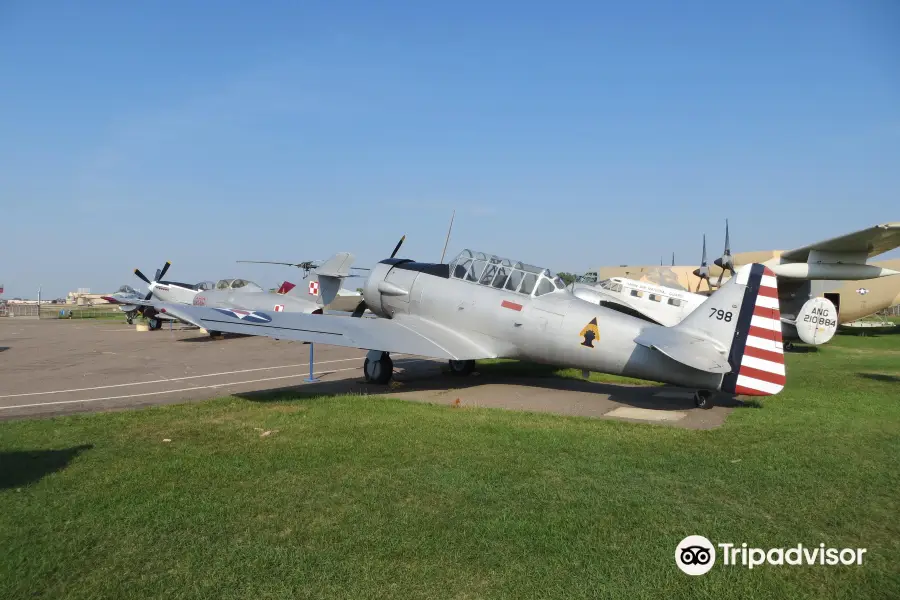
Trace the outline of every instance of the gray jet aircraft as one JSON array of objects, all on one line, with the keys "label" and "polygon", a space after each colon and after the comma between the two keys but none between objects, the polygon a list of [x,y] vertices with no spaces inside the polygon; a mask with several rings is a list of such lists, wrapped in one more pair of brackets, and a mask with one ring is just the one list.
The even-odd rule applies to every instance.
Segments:
[{"label": "gray jet aircraft", "polygon": [[364,370],[367,381],[384,384],[391,379],[393,368],[390,352],[448,359],[452,374],[471,374],[476,359],[505,357],[665,382],[697,390],[694,401],[699,408],[711,408],[713,391],[760,396],[777,394],[786,384],[776,277],[771,270],[760,264],[747,265],[678,325],[668,328],[579,299],[549,270],[466,249],[449,264],[420,263],[407,259],[388,258],[377,264],[365,283],[363,300],[353,314],[360,317],[367,308],[378,317],[368,318],[281,313],[268,310],[238,311],[222,308],[168,305],[159,308],[213,330],[367,349]]}]

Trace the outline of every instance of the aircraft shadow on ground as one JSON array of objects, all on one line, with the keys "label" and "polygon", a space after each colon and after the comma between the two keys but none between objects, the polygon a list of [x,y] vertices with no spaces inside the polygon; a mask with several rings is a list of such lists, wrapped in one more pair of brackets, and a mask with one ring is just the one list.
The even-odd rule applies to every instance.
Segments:
[{"label": "aircraft shadow on ground", "polygon": [[0,352],[2,352],[10,349],[10,347],[4,346],[0,346]]},{"label": "aircraft shadow on ground", "polygon": [[803,345],[793,345],[790,350],[785,350],[786,353],[804,354],[811,353],[815,353],[819,352],[819,348],[817,346]]},{"label": "aircraft shadow on ground", "polygon": [[0,452],[0,489],[14,488],[38,482],[45,476],[62,470],[68,466],[70,462],[82,452],[93,448],[92,443],[59,450],[41,450]]},{"label": "aircraft shadow on ground", "polygon": [[864,378],[876,381],[890,383],[900,383],[900,376],[893,375],[880,373],[857,373],[858,377]]},{"label": "aircraft shadow on ground", "polygon": [[[446,392],[451,395],[453,390],[460,390],[487,385],[521,385],[555,391],[583,392],[608,395],[610,401],[637,408],[679,411],[695,409],[693,399],[684,393],[692,390],[670,386],[641,386],[596,382],[546,375],[557,369],[543,365],[527,365],[534,368],[534,373],[530,375],[503,373],[503,363],[495,365],[486,365],[483,371],[476,370],[476,374],[465,376],[453,376],[440,363],[431,363],[423,369],[421,360],[395,359],[394,382],[389,386],[366,383],[362,376],[334,381],[310,383],[237,394],[237,396],[255,402],[271,402],[308,399],[323,396],[354,394],[389,396],[393,393],[402,394],[413,392]],[[717,394],[715,402],[717,406],[732,408],[761,408],[761,404],[754,400],[742,401],[725,394]],[[662,392],[681,392],[685,397],[656,396]],[[523,364],[513,363],[521,372]],[[500,372],[494,372],[493,367],[501,367]],[[441,403],[435,397],[434,403]]]}]

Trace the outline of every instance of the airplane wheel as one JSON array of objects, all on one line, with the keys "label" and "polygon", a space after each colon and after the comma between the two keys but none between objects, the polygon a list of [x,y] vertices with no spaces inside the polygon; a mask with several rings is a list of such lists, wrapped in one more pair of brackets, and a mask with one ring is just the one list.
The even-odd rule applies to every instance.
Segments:
[{"label": "airplane wheel", "polygon": [[208,331],[209,336],[212,337],[218,337],[224,335],[220,332],[216,331]]},{"label": "airplane wheel", "polygon": [[366,382],[383,385],[387,384],[391,379],[393,372],[393,363],[388,353],[382,353],[380,359],[372,360],[367,357],[364,363],[364,371]]},{"label": "airplane wheel", "polygon": [[162,326],[162,320],[153,316],[152,318],[148,319],[148,328],[151,330],[159,330]]},{"label": "airplane wheel", "polygon": [[475,360],[449,360],[450,373],[457,376],[464,376],[469,375],[474,371],[475,365]]},{"label": "airplane wheel", "polygon": [[714,405],[712,393],[707,390],[698,390],[694,395],[695,407],[706,410],[711,409]]},{"label": "airplane wheel", "polygon": [[133,318],[129,316],[126,316],[126,323],[129,325],[133,325]]},{"label": "airplane wheel", "polygon": [[794,346],[792,342],[788,341],[789,342],[785,342],[783,346],[783,350],[788,351],[792,351]]}]

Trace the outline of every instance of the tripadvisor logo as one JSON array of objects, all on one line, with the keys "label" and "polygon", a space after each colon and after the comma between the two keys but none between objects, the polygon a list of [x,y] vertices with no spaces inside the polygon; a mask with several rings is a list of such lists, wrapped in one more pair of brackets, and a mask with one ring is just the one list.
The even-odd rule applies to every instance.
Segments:
[{"label": "tripadvisor logo", "polygon": [[823,542],[816,546],[808,547],[801,544],[787,548],[774,548],[766,549],[750,547],[745,543],[738,545],[731,543],[720,543],[715,545],[708,539],[702,536],[692,535],[683,539],[676,547],[675,556],[676,566],[688,575],[702,575],[711,570],[717,559],[717,547],[721,555],[721,563],[725,566],[742,566],[751,569],[762,565],[789,566],[807,565],[812,566],[862,565],[866,548],[839,548],[826,547]]},{"label": "tripadvisor logo", "polygon": [[716,558],[716,551],[714,545],[705,537],[696,535],[692,535],[683,539],[676,548],[675,556],[676,564],[682,571],[689,575],[701,575],[707,573],[714,565]]}]

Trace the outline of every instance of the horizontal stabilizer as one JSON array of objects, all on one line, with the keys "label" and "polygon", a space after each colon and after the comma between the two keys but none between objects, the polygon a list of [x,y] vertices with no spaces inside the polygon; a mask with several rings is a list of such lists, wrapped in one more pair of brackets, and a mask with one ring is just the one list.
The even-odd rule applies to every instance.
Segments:
[{"label": "horizontal stabilizer", "polygon": [[343,252],[339,252],[320,265],[315,271],[320,278],[324,276],[338,278],[344,278],[349,276],[349,271],[355,257],[352,253]]},{"label": "horizontal stabilizer", "polygon": [[687,332],[665,327],[660,327],[646,330],[634,340],[638,344],[656,350],[674,360],[678,362],[699,370],[712,373],[727,373],[732,370],[728,360],[728,350],[720,345],[710,338],[702,336],[697,333]]}]

